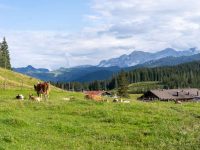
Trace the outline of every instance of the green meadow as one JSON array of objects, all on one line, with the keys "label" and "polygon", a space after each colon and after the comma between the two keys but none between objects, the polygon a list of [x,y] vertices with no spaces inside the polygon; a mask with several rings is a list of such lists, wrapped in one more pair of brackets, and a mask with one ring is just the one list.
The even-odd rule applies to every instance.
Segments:
[{"label": "green meadow", "polygon": [[[0,149],[27,149],[92,149],[112,149],[116,150],[153,149],[164,149],[168,150],[179,149],[186,149],[190,150],[195,149],[200,149],[200,103],[184,103],[180,105],[177,105],[172,102],[152,102],[148,103],[137,101],[136,98],[140,95],[131,95],[131,103],[127,104],[107,102],[95,102],[84,99],[84,95],[81,93],[72,93],[52,90],[48,101],[39,102],[32,102],[27,99],[29,94],[35,92],[31,90],[17,90],[11,89],[9,90],[0,90]],[[24,101],[19,101],[14,99],[18,93],[24,94],[26,98]],[[69,100],[65,98],[72,98]]]},{"label": "green meadow", "polygon": [[[0,84],[3,85],[6,80],[6,90],[1,85],[0,92],[0,150],[26,150],[30,149],[43,150],[67,149],[71,150],[75,149],[86,150],[90,149],[103,150],[147,150],[145,149],[153,150],[157,149],[168,150],[196,150],[200,149],[200,103],[191,103],[174,104],[174,102],[143,102],[136,100],[140,95],[133,94],[130,98],[131,103],[113,103],[112,99],[108,102],[96,102],[85,99],[82,93],[65,92],[54,87],[51,87],[50,97],[48,101],[37,102],[33,102],[28,99],[29,94],[36,94],[33,90],[33,85],[39,81],[36,79],[6,70],[0,69]],[[19,101],[14,98],[18,94],[22,94],[26,97],[24,101]],[[145,85],[139,83],[140,87]]]}]

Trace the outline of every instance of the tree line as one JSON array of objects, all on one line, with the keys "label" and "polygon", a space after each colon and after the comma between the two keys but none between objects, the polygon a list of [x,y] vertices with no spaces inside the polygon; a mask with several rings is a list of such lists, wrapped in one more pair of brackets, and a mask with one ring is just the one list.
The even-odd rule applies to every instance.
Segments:
[{"label": "tree line", "polygon": [[79,91],[84,90],[109,90],[118,89],[118,93],[120,88],[122,88],[122,92],[125,88],[128,88],[128,84],[141,82],[156,81],[163,85],[163,87],[167,89],[170,88],[200,88],[200,61],[189,63],[188,63],[170,67],[165,67],[147,68],[143,68],[120,72],[114,75],[111,79],[107,80],[98,81],[94,81],[86,83],[75,82],[61,83],[63,82],[53,83],[57,86],[64,89],[69,90]]},{"label": "tree line", "polygon": [[10,56],[9,53],[8,45],[6,40],[4,36],[2,43],[1,41],[0,44],[0,67],[11,70]]}]

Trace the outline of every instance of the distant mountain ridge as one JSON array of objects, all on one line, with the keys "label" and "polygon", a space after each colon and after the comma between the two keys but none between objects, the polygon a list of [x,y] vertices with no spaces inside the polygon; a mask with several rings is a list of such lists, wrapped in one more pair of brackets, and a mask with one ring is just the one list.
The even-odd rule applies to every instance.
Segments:
[{"label": "distant mountain ridge", "polygon": [[12,69],[16,71],[17,72],[26,74],[25,73],[28,75],[30,73],[47,73],[50,71],[47,69],[43,68],[39,68],[37,69],[30,65],[26,66],[28,67],[16,68],[14,68]]},{"label": "distant mountain ridge", "polygon": [[[13,68],[14,71],[34,77],[45,81],[62,82],[75,82],[73,81],[82,82],[88,82],[96,80],[105,80],[111,78],[114,74],[118,73],[121,69],[128,70],[130,70],[140,68],[149,68],[167,66],[172,66],[184,63],[195,61],[199,61],[200,59],[200,54],[198,54],[198,51],[194,48],[192,48],[187,51],[176,51],[172,49],[166,49],[162,51],[160,51],[156,53],[149,53],[140,51],[136,51],[131,54],[130,57],[134,54],[135,54],[134,58],[136,56],[140,56],[141,59],[144,58],[142,59],[152,56],[151,60],[140,64],[141,60],[136,66],[133,62],[130,67],[125,67],[121,68],[117,66],[106,67],[92,66],[91,65],[79,66],[71,68],[62,68],[52,71],[47,70],[49,69],[37,69],[31,66],[29,66],[22,68]],[[120,57],[126,57],[129,55],[124,55]],[[152,58],[155,57],[156,59]]]},{"label": "distant mountain ridge", "polygon": [[85,66],[70,68],[61,68],[53,71],[49,71],[44,69],[37,69],[31,66],[26,66],[28,67],[20,68],[13,68],[14,71],[31,76],[45,81],[62,82],[70,82],[74,81],[83,82],[87,82],[95,80],[101,80],[108,79],[114,74],[120,71],[120,68],[118,67],[109,67],[105,68],[103,67],[89,66]]},{"label": "distant mountain ridge", "polygon": [[129,67],[144,63],[153,60],[157,60],[162,58],[171,56],[175,57],[186,56],[190,56],[199,53],[196,48],[192,48],[188,50],[182,51],[177,51],[171,48],[168,48],[161,51],[153,53],[140,51],[133,51],[131,54],[127,55],[123,55],[117,58],[113,58],[108,60],[104,60],[99,63],[98,67],[106,67],[117,66],[121,68]]},{"label": "distant mountain ridge", "polygon": [[132,69],[145,68],[152,68],[166,66],[173,66],[185,63],[187,63],[195,61],[200,61],[200,53],[198,54],[197,54],[189,56],[174,57],[172,56],[166,57],[156,60],[149,61],[142,64],[136,65],[132,67],[129,67],[128,70]]}]

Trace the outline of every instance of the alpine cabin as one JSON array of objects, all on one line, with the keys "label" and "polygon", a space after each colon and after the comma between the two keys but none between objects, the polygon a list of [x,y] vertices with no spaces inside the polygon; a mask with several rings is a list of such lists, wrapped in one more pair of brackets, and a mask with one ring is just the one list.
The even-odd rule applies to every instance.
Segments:
[{"label": "alpine cabin", "polygon": [[166,89],[156,90],[151,90],[147,92],[141,97],[138,99],[143,100],[150,101],[154,100],[169,101],[176,100],[183,101],[200,100],[200,91],[199,89],[191,88],[189,89],[172,89],[164,90]]}]

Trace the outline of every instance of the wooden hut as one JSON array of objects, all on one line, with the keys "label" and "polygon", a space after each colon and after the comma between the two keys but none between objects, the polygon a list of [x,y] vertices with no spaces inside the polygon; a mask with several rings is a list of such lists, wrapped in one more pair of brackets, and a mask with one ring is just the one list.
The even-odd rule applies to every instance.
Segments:
[{"label": "wooden hut", "polygon": [[146,101],[157,100],[166,101],[175,100],[184,101],[188,101],[200,98],[200,91],[199,89],[191,88],[189,89],[172,89],[164,90],[166,89],[156,90],[151,90],[145,93],[144,94],[143,96],[138,99],[142,100],[148,100]]}]

